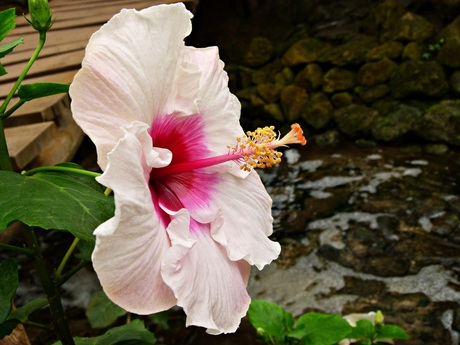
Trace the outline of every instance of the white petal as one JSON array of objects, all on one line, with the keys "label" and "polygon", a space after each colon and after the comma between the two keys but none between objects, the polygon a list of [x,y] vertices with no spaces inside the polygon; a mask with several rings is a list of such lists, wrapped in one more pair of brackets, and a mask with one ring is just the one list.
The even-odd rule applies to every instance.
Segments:
[{"label": "white petal", "polygon": [[143,160],[144,155],[152,149],[148,142],[148,134],[145,124],[135,123],[126,130],[125,136],[109,155],[107,169],[98,181],[113,190],[115,195],[115,217],[100,225],[95,231],[96,239],[96,247],[93,253],[93,265],[103,288],[107,295],[112,301],[128,311],[140,314],[148,314],[168,309],[176,303],[173,293],[161,278],[160,269],[162,257],[170,245],[165,229],[154,208],[147,180],[151,168]]},{"label": "white petal", "polygon": [[121,128],[136,120],[150,124],[154,116],[162,113],[171,91],[182,49],[184,45],[183,40],[191,31],[191,13],[186,10],[184,4],[180,4],[154,6],[141,11],[131,10],[123,10],[92,36],[87,47],[81,70],[76,75],[70,89],[73,117],[97,146],[99,166],[104,170],[107,163],[106,156],[123,135]]},{"label": "white petal", "polygon": [[[246,283],[249,271],[246,263],[229,261],[224,248],[214,241],[206,230],[193,237],[188,231],[183,231],[184,226],[176,227],[171,223],[168,229],[172,244],[164,259],[162,267],[162,275],[166,283],[171,287],[177,299],[177,305],[182,306],[187,316],[187,326],[194,325],[208,328],[208,333],[216,334],[236,331],[241,319],[246,313],[249,306],[250,300],[246,290]],[[188,216],[180,215],[174,220],[180,223],[188,223]]]},{"label": "white petal", "polygon": [[234,261],[245,259],[250,265],[255,265],[260,269],[278,257],[281,249],[279,243],[271,241],[268,237],[272,232],[271,199],[256,172],[252,171],[244,180],[229,174],[222,178],[213,196],[222,211],[219,219],[211,224],[212,238],[226,248],[229,258]]},{"label": "white petal", "polygon": [[200,113],[204,120],[208,146],[217,153],[228,153],[227,145],[233,145],[236,141],[236,137],[243,135],[243,131],[239,122],[241,106],[236,96],[231,93],[228,87],[228,76],[224,69],[224,64],[219,58],[218,50],[216,47],[200,48],[187,47],[188,49],[185,59],[191,63],[196,65],[201,71],[199,98],[198,104]]}]

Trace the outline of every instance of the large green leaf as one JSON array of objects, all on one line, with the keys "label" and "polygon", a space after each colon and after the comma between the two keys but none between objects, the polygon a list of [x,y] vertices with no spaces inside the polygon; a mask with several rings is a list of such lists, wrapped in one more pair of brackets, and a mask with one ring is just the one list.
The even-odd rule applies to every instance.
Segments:
[{"label": "large green leaf", "polygon": [[117,320],[121,316],[126,315],[126,311],[120,307],[114,304],[106,295],[103,291],[98,291],[92,295],[87,306],[86,315],[90,323],[93,328],[103,328],[109,326]]},{"label": "large green leaf", "polygon": [[275,303],[263,300],[253,300],[250,305],[248,312],[249,319],[254,328],[265,335],[272,336],[283,336],[291,329],[294,323],[292,314],[285,311],[282,307]]},{"label": "large green leaf", "polygon": [[[76,345],[126,345],[130,344],[135,345],[148,345],[155,344],[156,340],[153,334],[146,329],[143,322],[140,320],[135,320],[130,323],[122,326],[110,329],[104,334],[100,336],[92,338],[87,338],[75,337],[74,340]],[[53,344],[54,345],[62,345],[60,341]]]},{"label": "large green leaf", "polygon": [[41,172],[32,176],[26,176],[6,171],[0,171],[0,230],[5,230],[9,224],[15,221],[20,221],[30,226],[34,226],[49,230],[53,229],[71,232],[74,236],[88,242],[94,242],[93,232],[96,227],[114,215],[114,198],[105,196],[101,190],[95,190],[94,183],[94,178],[69,173],[53,172]]},{"label": "large green leaf", "polygon": [[409,336],[403,329],[396,325],[381,325],[377,326],[376,327],[376,338],[379,339],[389,338],[392,339],[407,339],[411,338]]},{"label": "large green leaf", "polygon": [[18,286],[18,268],[16,260],[12,259],[5,259],[0,265],[0,323],[5,321],[10,313],[11,312],[12,302],[15,293]]},{"label": "large green leaf", "polygon": [[35,83],[22,85],[21,86],[18,91],[18,95],[22,101],[29,101],[35,99],[49,96],[61,93],[67,93],[69,89],[69,84],[49,83]]},{"label": "large green leaf", "polygon": [[4,45],[0,46],[0,58],[2,58],[12,51],[18,45],[23,43],[23,37],[20,37]]},{"label": "large green leaf", "polygon": [[28,320],[30,314],[48,305],[48,300],[45,298],[36,298],[34,299],[23,306],[15,310],[9,315],[8,319],[13,319],[17,320],[21,322]]},{"label": "large green leaf", "polygon": [[16,20],[15,9],[11,8],[0,12],[0,41],[2,41],[7,34],[16,26]]},{"label": "large green leaf", "polygon": [[301,340],[302,344],[309,345],[331,345],[336,343],[343,339],[348,335],[352,328],[345,319],[338,315],[333,314],[308,313],[301,316],[297,321],[295,325],[295,329],[289,333],[289,336]]}]

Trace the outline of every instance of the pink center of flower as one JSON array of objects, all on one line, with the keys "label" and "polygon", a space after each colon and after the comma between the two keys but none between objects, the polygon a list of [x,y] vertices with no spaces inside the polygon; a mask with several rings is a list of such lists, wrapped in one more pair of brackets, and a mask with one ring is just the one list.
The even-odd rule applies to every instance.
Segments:
[{"label": "pink center of flower", "polygon": [[219,180],[218,175],[205,173],[201,169],[231,161],[237,162],[242,170],[249,171],[253,168],[261,168],[270,167],[280,162],[282,153],[275,151],[278,147],[293,144],[307,144],[299,124],[293,124],[290,132],[282,138],[276,135],[273,127],[258,128],[253,132],[247,132],[245,136],[237,138],[235,146],[228,146],[229,153],[210,157],[210,151],[207,147],[203,124],[199,115],[184,117],[174,114],[155,117],[150,129],[153,146],[168,149],[172,152],[172,161],[167,167],[152,169],[149,182],[154,205],[165,226],[170,223],[170,218],[165,209],[175,212],[185,207],[193,217],[193,213],[208,208],[212,193]]}]

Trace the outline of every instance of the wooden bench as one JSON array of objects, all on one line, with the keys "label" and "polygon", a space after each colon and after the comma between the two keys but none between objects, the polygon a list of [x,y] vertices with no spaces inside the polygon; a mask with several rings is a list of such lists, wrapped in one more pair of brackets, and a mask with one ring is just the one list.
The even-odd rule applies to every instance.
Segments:
[{"label": "wooden bench", "polygon": [[[55,22],[48,34],[45,46],[23,83],[44,82],[71,83],[81,64],[86,46],[91,35],[123,8],[141,9],[157,4],[178,2],[175,0],[51,0],[50,5]],[[72,159],[83,138],[83,133],[71,117],[69,96],[62,94],[28,102],[5,121],[6,135],[11,157],[16,171],[36,166],[51,165]],[[1,60],[8,74],[0,78],[0,101],[4,100],[23,69],[35,48],[38,41],[38,35],[22,16],[18,16],[16,28],[4,39],[3,44],[23,35],[25,43],[16,47],[14,51]],[[187,1],[187,5],[193,9],[199,0]],[[17,97],[10,102],[10,107],[16,103]]]}]

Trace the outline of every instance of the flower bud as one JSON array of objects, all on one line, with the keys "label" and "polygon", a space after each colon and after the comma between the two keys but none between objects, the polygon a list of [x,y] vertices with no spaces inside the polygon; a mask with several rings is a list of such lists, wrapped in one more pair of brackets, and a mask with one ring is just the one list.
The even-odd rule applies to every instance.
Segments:
[{"label": "flower bud", "polygon": [[29,12],[32,19],[27,21],[32,25],[34,29],[40,32],[45,32],[49,30],[53,23],[52,18],[52,14],[49,5],[48,0],[28,0],[28,4]]},{"label": "flower bud", "polygon": [[382,325],[384,322],[384,317],[383,313],[379,310],[376,312],[375,319],[375,324],[378,325]]}]

